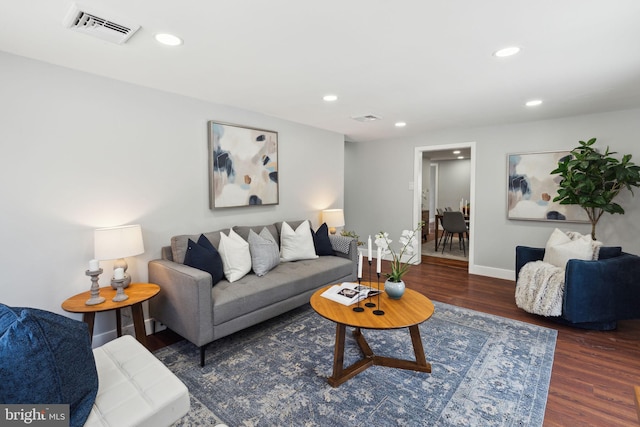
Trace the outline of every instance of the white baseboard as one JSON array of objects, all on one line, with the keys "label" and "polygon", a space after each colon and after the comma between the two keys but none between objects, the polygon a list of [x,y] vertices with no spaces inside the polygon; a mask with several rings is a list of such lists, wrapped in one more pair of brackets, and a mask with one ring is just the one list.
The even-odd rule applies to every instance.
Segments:
[{"label": "white baseboard", "polygon": [[491,267],[482,266],[476,265],[469,265],[469,273],[501,279],[515,281],[515,271],[513,270],[502,269]]},{"label": "white baseboard", "polygon": [[[92,341],[92,348],[96,348],[101,346],[117,338],[117,333],[116,329],[115,329],[98,334],[94,335]],[[126,325],[122,325],[122,331],[123,335],[131,335],[135,337],[135,333],[133,324]],[[145,327],[146,335],[149,335],[153,330],[153,324],[152,326],[153,319],[145,319]],[[167,328],[163,325],[156,323],[156,332]]]}]

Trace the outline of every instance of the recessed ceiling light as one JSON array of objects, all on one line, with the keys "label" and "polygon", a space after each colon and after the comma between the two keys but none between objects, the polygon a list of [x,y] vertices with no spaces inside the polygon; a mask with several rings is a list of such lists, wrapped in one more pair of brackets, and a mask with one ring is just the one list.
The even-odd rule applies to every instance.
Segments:
[{"label": "recessed ceiling light", "polygon": [[166,33],[160,33],[155,35],[155,38],[159,43],[170,46],[178,46],[182,44],[183,43],[182,39],[174,35]]},{"label": "recessed ceiling light", "polygon": [[328,94],[330,95],[325,95],[323,98],[324,101],[331,102],[336,101],[338,99],[337,95]]},{"label": "recessed ceiling light", "polygon": [[460,150],[456,150],[452,152],[454,153],[452,154],[460,154]]},{"label": "recessed ceiling light", "polygon": [[406,126],[406,122],[396,122],[395,125],[397,127],[404,127]]},{"label": "recessed ceiling light", "polygon": [[541,105],[543,102],[544,101],[537,99],[539,100],[531,100],[527,102],[526,103],[525,105],[529,107],[532,107]]},{"label": "recessed ceiling light", "polygon": [[514,55],[520,52],[520,48],[515,46],[510,46],[512,47],[507,47],[494,52],[494,56],[499,57],[506,57]]},{"label": "recessed ceiling light", "polygon": [[464,156],[458,156],[457,159],[464,159]]}]

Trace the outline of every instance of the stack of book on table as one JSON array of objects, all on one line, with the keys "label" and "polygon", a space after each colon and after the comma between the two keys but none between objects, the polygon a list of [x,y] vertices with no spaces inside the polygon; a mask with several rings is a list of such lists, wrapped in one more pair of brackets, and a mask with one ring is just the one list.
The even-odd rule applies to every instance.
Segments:
[{"label": "stack of book on table", "polygon": [[338,285],[334,285],[321,294],[321,296],[347,306],[379,294],[384,291],[350,282],[344,282]]}]

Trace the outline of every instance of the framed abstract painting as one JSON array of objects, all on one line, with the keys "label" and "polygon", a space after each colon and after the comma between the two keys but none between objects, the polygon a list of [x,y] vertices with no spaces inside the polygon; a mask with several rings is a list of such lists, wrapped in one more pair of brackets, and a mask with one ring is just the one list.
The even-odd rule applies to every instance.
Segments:
[{"label": "framed abstract painting", "polygon": [[553,221],[572,222],[589,222],[586,212],[579,205],[562,205],[552,200],[558,195],[560,176],[551,174],[562,158],[571,155],[569,151],[550,151],[547,152],[508,154],[507,218],[517,220]]},{"label": "framed abstract painting", "polygon": [[278,132],[224,123],[208,121],[208,147],[210,191],[210,209],[265,205],[274,205],[279,203],[278,169]]}]

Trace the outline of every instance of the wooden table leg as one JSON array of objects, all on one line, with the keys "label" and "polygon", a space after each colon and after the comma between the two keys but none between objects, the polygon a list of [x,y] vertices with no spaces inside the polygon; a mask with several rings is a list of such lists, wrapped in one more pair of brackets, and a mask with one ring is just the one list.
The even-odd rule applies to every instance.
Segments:
[{"label": "wooden table leg", "polygon": [[92,341],[93,333],[94,329],[95,317],[95,312],[85,312],[87,313],[83,313],[83,320],[88,326],[90,341],[91,343]]},{"label": "wooden table leg", "polygon": [[116,325],[117,337],[121,337],[122,335],[122,326],[121,313],[121,309],[118,308],[114,311],[116,311]]},{"label": "wooden table leg", "polygon": [[415,356],[417,365],[427,367],[430,369],[426,372],[431,372],[431,366],[426,360],[424,350],[421,339],[418,325],[414,325],[409,327],[411,337]]},{"label": "wooden table leg", "polygon": [[[346,369],[344,369],[344,354],[346,330],[346,325],[337,323],[336,330],[336,340],[334,348],[334,358],[333,375],[328,379],[328,383],[335,388],[349,379],[373,365],[373,359],[367,356],[351,365]],[[366,342],[362,336],[359,328],[354,332],[362,349],[362,344],[360,344],[360,340],[361,338],[368,349]]]},{"label": "wooden table leg", "polygon": [[336,385],[332,384],[332,380],[336,380],[340,378],[342,374],[343,370],[344,362],[344,352],[346,329],[346,325],[338,323],[336,325],[336,335],[334,347],[333,375],[329,379],[330,384],[335,387]]},{"label": "wooden table leg", "polygon": [[137,340],[146,347],[146,331],[144,323],[144,318],[142,306],[142,303],[137,303],[131,306],[133,320],[135,333]]},{"label": "wooden table leg", "polygon": [[439,225],[439,218],[436,216],[434,231],[434,237],[435,235],[434,244],[435,250],[437,253],[438,249],[438,243]]}]

